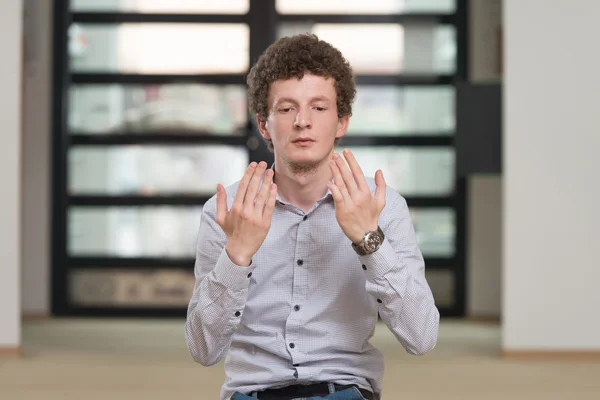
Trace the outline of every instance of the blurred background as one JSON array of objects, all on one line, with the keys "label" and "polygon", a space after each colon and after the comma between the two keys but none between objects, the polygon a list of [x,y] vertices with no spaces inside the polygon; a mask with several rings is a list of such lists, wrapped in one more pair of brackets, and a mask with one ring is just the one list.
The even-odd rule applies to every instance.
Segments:
[{"label": "blurred background", "polygon": [[[224,377],[221,367],[203,368],[187,357],[182,325],[194,284],[194,251],[202,206],[214,193],[217,182],[227,185],[239,179],[250,161],[273,161],[247,110],[245,76],[260,54],[278,37],[311,31],[340,49],[356,71],[358,92],[348,132],[340,146],[351,148],[368,176],[381,167],[388,183],[407,199],[427,269],[427,277],[442,316],[440,343],[431,355],[418,359],[407,357],[383,324],[373,339],[386,356],[385,398],[493,397],[554,398],[597,398],[600,388],[592,376],[600,376],[600,326],[594,319],[600,299],[591,282],[600,278],[598,257],[592,249],[600,237],[596,228],[600,222],[596,148],[600,145],[597,115],[600,59],[589,40],[599,36],[600,3],[592,0],[367,0],[7,0],[0,20],[7,29],[0,42],[3,59],[0,102],[0,118],[6,130],[6,145],[1,151],[0,175],[5,183],[1,212],[0,343],[0,391],[10,398],[32,399],[42,395],[156,399],[176,391],[216,399]],[[43,368],[50,362],[61,366],[63,373]]]}]

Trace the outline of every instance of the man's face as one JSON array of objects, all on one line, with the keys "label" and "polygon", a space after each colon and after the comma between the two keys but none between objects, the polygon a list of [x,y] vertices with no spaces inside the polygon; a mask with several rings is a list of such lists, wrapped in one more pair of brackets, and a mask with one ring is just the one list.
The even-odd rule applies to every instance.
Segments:
[{"label": "man's face", "polygon": [[334,146],[335,139],[341,137],[345,134],[348,124],[349,117],[337,118],[336,93],[333,79],[313,75],[305,74],[302,79],[293,78],[288,80],[279,80],[272,84],[269,93],[269,114],[267,120],[259,124],[263,138],[272,140],[276,158],[299,167],[315,167],[329,158]]}]

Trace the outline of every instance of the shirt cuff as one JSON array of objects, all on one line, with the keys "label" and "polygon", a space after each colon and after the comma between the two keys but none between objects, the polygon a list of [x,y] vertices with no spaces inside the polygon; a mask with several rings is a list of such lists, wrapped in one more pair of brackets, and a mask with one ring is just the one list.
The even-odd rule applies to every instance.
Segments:
[{"label": "shirt cuff", "polygon": [[215,266],[214,271],[216,281],[220,282],[228,288],[236,291],[245,289],[248,287],[252,273],[256,266],[251,262],[250,266],[245,267],[234,264],[229,257],[224,247],[223,250]]},{"label": "shirt cuff", "polygon": [[393,269],[398,262],[398,257],[392,246],[386,238],[378,250],[371,254],[360,256],[359,257],[361,263],[367,279],[371,281],[376,281],[379,279],[383,279],[386,274]]}]

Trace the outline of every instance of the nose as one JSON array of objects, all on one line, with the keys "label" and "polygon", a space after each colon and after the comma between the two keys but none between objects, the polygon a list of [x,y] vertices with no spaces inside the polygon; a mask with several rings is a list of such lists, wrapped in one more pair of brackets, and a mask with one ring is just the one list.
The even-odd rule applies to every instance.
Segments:
[{"label": "nose", "polygon": [[294,127],[297,129],[306,129],[311,127],[311,122],[310,115],[307,111],[300,109],[297,114],[294,123]]}]

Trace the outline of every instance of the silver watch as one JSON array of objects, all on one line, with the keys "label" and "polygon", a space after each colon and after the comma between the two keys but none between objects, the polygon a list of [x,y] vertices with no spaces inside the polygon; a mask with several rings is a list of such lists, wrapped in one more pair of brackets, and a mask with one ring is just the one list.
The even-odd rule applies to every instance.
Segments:
[{"label": "silver watch", "polygon": [[378,250],[382,244],[385,237],[383,232],[379,226],[376,231],[370,231],[365,234],[362,240],[359,244],[352,243],[352,247],[358,255],[364,256],[365,255],[371,254]]}]

